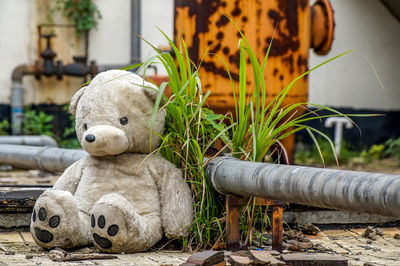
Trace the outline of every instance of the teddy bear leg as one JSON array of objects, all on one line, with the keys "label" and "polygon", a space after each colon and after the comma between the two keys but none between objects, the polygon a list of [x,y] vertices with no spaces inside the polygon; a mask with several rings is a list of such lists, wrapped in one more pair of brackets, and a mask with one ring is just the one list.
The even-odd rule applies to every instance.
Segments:
[{"label": "teddy bear leg", "polygon": [[57,246],[63,248],[71,248],[91,243],[90,242],[89,215],[82,212],[78,211],[76,199],[73,196],[69,191],[57,190],[46,190],[39,198],[36,202],[32,215],[30,230],[36,243],[43,248],[47,249],[52,248]]},{"label": "teddy bear leg", "polygon": [[124,252],[129,253],[143,251],[151,247],[162,238],[162,226],[160,215],[152,215],[144,216],[138,215],[131,204],[121,195],[113,193],[104,196],[94,205],[91,211],[91,228],[94,245],[101,251],[109,253],[117,253]]}]

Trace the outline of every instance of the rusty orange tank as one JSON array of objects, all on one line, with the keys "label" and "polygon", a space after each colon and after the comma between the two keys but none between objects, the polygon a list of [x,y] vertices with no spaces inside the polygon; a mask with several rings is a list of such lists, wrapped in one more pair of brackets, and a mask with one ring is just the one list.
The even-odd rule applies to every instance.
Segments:
[{"label": "rusty orange tank", "polygon": [[[228,65],[237,90],[239,77],[239,60],[238,41],[240,36],[235,27],[229,20],[226,15],[232,18],[242,30],[260,61],[265,54],[272,37],[274,36],[264,77],[266,82],[267,94],[267,102],[271,100],[296,77],[307,71],[308,55],[311,43],[311,8],[308,0],[208,0],[175,0],[175,41],[178,45],[180,39],[184,39],[188,47],[190,57],[196,64],[211,44],[210,54],[205,57],[199,72],[204,88],[212,92],[207,102],[210,108],[219,113],[234,112],[234,101],[232,88],[224,64],[215,54],[220,55]],[[283,104],[302,102],[308,102],[308,77],[306,76],[293,86]],[[283,142],[293,162],[294,135]],[[248,80],[248,94],[253,90],[251,65],[248,60],[247,72]]]}]

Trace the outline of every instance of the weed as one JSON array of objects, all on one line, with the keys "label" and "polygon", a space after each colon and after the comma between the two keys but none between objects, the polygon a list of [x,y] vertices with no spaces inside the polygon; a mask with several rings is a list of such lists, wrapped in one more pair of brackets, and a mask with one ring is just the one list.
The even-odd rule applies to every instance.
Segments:
[{"label": "weed", "polygon": [[[215,242],[222,239],[223,231],[223,203],[207,182],[204,166],[205,157],[215,141],[220,137],[226,144],[228,140],[227,130],[230,129],[223,122],[225,116],[216,114],[205,107],[205,101],[211,92],[203,93],[197,67],[191,62],[184,41],[180,42],[181,50],[162,32],[174,51],[175,59],[168,53],[164,53],[153,47],[157,51],[157,55],[146,61],[141,67],[145,75],[149,65],[159,60],[169,75],[169,82],[162,83],[159,88],[155,108],[153,112],[152,121],[154,121],[158,108],[167,108],[165,132],[161,137],[162,142],[158,150],[164,157],[175,164],[183,170],[185,180],[190,184],[194,197],[195,218],[189,238],[182,241],[190,247],[203,248],[212,246]],[[163,94],[167,84],[173,94],[168,98]]]},{"label": "weed", "polygon": [[53,115],[48,115],[41,111],[38,113],[35,111],[28,108],[24,111],[24,116],[22,124],[23,126],[23,133],[29,135],[43,135],[54,136],[54,133],[52,131],[52,125],[51,123],[53,119]]},{"label": "weed", "polygon": [[[319,152],[316,146],[313,146],[309,148],[301,143],[297,143],[296,146],[295,156],[295,160],[297,164],[311,165],[317,165],[323,163]],[[336,163],[336,159],[332,151],[330,144],[323,138],[317,137],[317,141],[318,141],[321,153],[324,159],[325,165],[332,165]],[[351,161],[351,159],[359,156],[359,152],[352,149],[351,143],[342,140],[341,147],[341,151],[340,158],[338,158],[339,164],[345,164]]]},{"label": "weed", "polygon": [[400,158],[400,138],[394,139],[393,138],[388,140],[384,143],[386,147],[386,148],[384,152],[384,155],[390,157],[392,157],[398,159]]},{"label": "weed", "polygon": [[56,0],[56,8],[51,11],[54,12],[54,10],[62,10],[64,16],[68,18],[68,19],[75,24],[76,32],[77,36],[87,32],[93,28],[95,28],[98,22],[98,20],[102,18],[101,14],[96,4],[93,0]]},{"label": "weed", "polygon": [[[68,115],[71,126],[70,127],[66,127],[63,132],[61,138],[60,142],[59,140],[60,147],[69,149],[73,149],[80,148],[81,146],[78,139],[77,140],[75,125],[75,115],[71,114]],[[68,113],[69,111],[69,104],[68,104],[63,107],[64,111]]]},{"label": "weed", "polygon": [[8,120],[4,119],[1,123],[0,121],[0,135],[9,135],[10,124],[9,124]]}]

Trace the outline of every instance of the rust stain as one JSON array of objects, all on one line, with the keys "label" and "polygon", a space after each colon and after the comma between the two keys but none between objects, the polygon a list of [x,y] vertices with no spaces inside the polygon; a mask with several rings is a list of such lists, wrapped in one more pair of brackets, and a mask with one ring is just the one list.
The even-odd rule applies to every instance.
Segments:
[{"label": "rust stain", "polygon": [[234,3],[235,6],[231,13],[232,16],[234,17],[239,16],[242,12],[240,8],[239,7],[239,2],[240,1],[236,0]]},{"label": "rust stain", "polygon": [[227,249],[233,251],[237,251],[240,247],[240,215],[239,208],[240,206],[239,201],[239,197],[234,195],[230,194],[226,195],[226,225],[227,241],[226,239],[227,245]]},{"label": "rust stain", "polygon": [[280,252],[282,251],[283,235],[283,206],[273,205],[273,214],[272,237],[273,235],[272,244],[272,249],[276,250]]},{"label": "rust stain", "polygon": [[[296,77],[303,73],[307,70],[308,52],[310,45],[310,8],[307,0],[240,0],[225,1],[215,0],[175,0],[176,10],[187,8],[185,15],[176,11],[175,14],[181,14],[175,19],[176,35],[176,43],[179,43],[179,38],[184,35],[187,44],[190,39],[192,45],[188,46],[190,56],[197,64],[200,55],[211,45],[210,51],[213,55],[206,56],[199,71],[200,76],[206,89],[213,91],[206,103],[214,110],[225,113],[234,110],[232,87],[226,69],[225,62],[229,68],[236,94],[238,89],[240,54],[238,50],[238,32],[225,15],[231,16],[246,36],[260,62],[268,48],[269,44],[276,29],[264,75],[267,91],[267,103]],[[307,76],[302,81],[295,84],[283,104],[307,101]],[[247,81],[248,89],[247,94],[251,95],[254,84],[250,61],[246,58],[247,66]],[[224,64],[219,58],[223,58]]]}]

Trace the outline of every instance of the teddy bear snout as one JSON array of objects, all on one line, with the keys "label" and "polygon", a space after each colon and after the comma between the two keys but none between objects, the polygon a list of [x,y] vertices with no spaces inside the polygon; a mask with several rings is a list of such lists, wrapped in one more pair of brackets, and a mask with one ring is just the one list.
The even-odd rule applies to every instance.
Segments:
[{"label": "teddy bear snout", "polygon": [[81,144],[86,151],[90,154],[94,156],[98,156],[115,155],[120,154],[126,151],[129,147],[129,141],[124,131],[118,128],[112,126],[104,125],[98,125],[90,128],[86,131],[82,138]]}]

